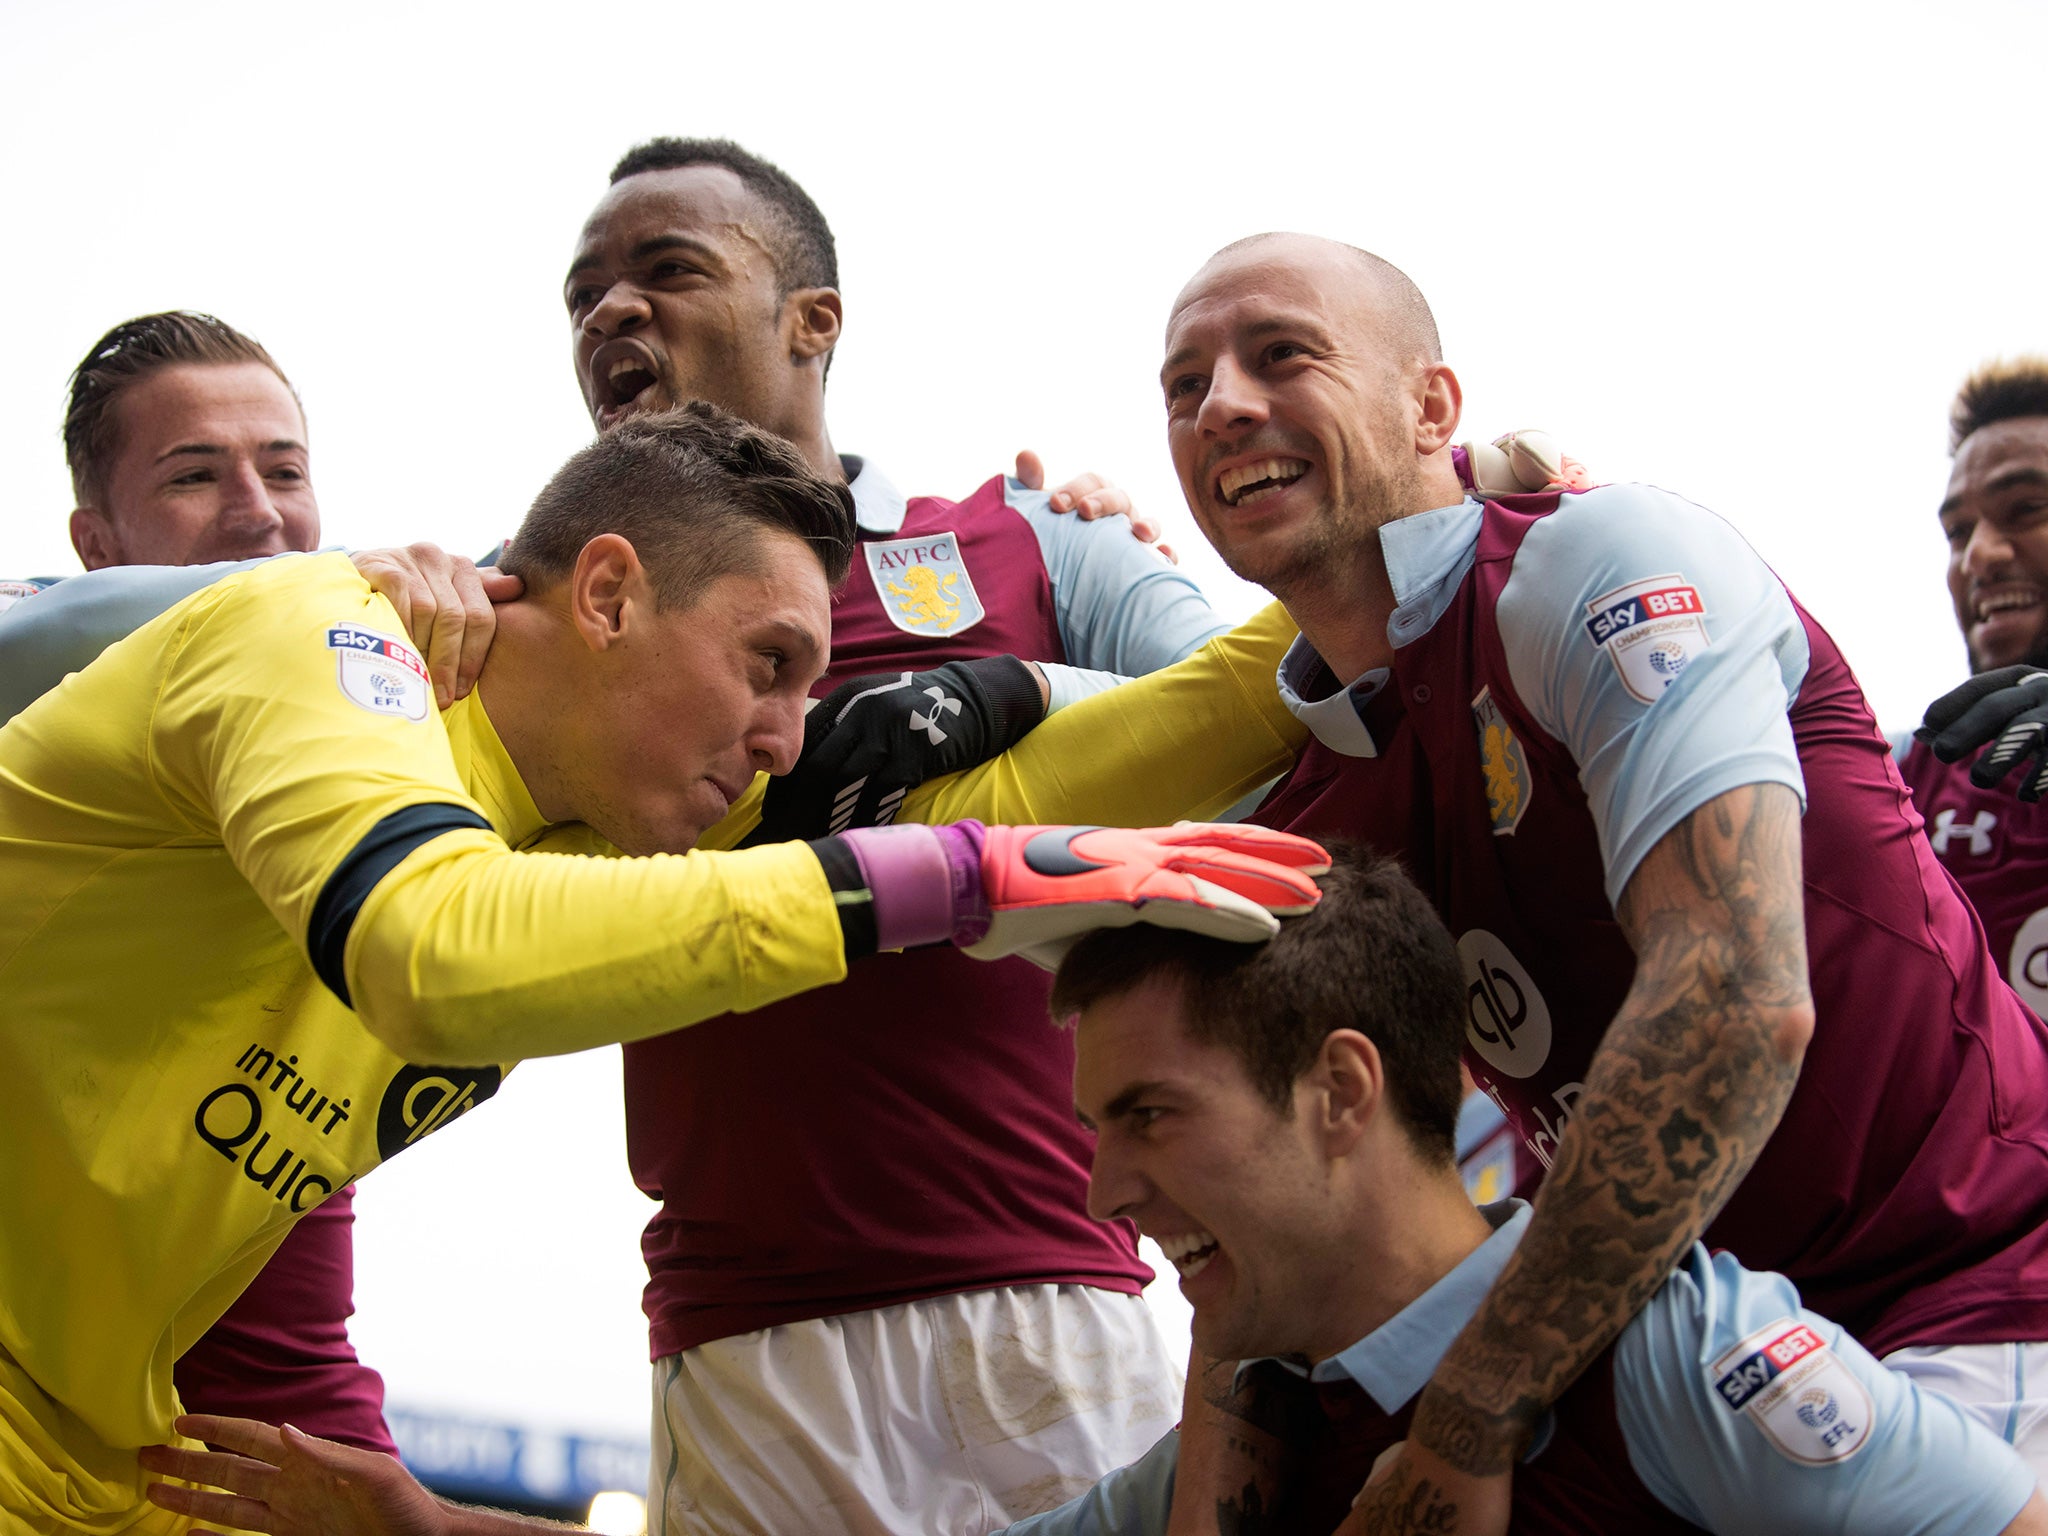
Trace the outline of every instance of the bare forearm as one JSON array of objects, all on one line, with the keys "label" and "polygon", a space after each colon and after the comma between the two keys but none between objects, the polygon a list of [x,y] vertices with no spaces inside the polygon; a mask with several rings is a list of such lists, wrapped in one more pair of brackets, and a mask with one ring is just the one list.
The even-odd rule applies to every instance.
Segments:
[{"label": "bare forearm", "polygon": [[1796,798],[1782,786],[1762,785],[1721,796],[1662,840],[1627,887],[1618,914],[1638,953],[1636,981],[1595,1056],[1525,1239],[1481,1309],[1448,1352],[1418,1406],[1413,1434],[1452,1465],[1479,1476],[1511,1467],[1541,1414],[1655,1292],[1751,1168],[1791,1098],[1812,1017],[1804,949]]}]

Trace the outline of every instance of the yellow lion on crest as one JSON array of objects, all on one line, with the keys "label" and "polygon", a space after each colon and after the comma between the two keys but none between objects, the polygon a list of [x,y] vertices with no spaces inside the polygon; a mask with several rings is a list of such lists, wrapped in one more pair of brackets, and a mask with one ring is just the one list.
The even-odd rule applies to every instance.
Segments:
[{"label": "yellow lion on crest", "polygon": [[958,580],[958,573],[949,573],[941,579],[930,566],[915,565],[904,572],[908,585],[899,585],[893,578],[886,583],[888,591],[899,599],[899,608],[905,618],[914,625],[931,624],[942,630],[949,629],[960,616],[960,604],[950,595]]}]

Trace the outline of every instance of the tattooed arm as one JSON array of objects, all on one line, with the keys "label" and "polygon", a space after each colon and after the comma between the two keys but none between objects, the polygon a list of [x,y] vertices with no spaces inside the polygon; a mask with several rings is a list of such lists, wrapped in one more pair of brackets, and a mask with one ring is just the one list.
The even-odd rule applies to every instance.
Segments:
[{"label": "tattooed arm", "polygon": [[[1790,1100],[1813,1019],[1804,941],[1798,796],[1781,784],[1756,784],[1728,792],[1702,806],[1657,843],[1627,881],[1616,914],[1638,956],[1634,983],[1595,1056],[1524,1240],[1483,1305],[1446,1354],[1420,1399],[1403,1454],[1368,1486],[1361,1530],[1401,1531],[1416,1488],[1427,1481],[1471,1511],[1487,1480],[1504,1481],[1544,1411],[1650,1298],[1749,1170]],[[1469,1520],[1431,1529],[1475,1531]]]},{"label": "tattooed arm", "polygon": [[1315,1418],[1310,1389],[1271,1364],[1252,1367],[1238,1386],[1239,1362],[1210,1360],[1196,1352],[1191,1359],[1180,1429],[1179,1456],[1168,1536],[1263,1536],[1280,1531],[1278,1506]]}]

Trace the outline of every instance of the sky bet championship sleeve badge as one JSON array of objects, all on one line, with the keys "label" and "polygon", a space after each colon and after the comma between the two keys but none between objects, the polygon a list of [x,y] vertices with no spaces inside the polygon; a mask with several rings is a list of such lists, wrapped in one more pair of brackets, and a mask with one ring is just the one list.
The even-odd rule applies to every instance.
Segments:
[{"label": "sky bet championship sleeve badge", "polygon": [[1868,1442],[1874,1419],[1874,1404],[1863,1383],[1813,1328],[1793,1318],[1783,1318],[1747,1337],[1713,1361],[1707,1370],[1716,1394],[1730,1411],[1746,1415],[1784,1457],[1805,1465],[1828,1465],[1849,1459]]},{"label": "sky bet championship sleeve badge", "polygon": [[401,717],[416,722],[427,718],[432,696],[427,669],[420,656],[399,640],[351,624],[329,627],[326,644],[338,655],[338,683],[345,697],[372,714]]},{"label": "sky bet championship sleeve badge", "polygon": [[861,548],[884,610],[896,627],[912,634],[937,638],[959,634],[979,623],[986,613],[962,557],[957,536],[950,531],[880,542],[863,542]]},{"label": "sky bet championship sleeve badge", "polygon": [[1634,582],[1599,596],[1587,605],[1586,631],[1596,647],[1608,655],[1628,692],[1643,704],[1654,703],[1692,660],[1711,646],[1699,591],[1681,575],[1671,574]]}]

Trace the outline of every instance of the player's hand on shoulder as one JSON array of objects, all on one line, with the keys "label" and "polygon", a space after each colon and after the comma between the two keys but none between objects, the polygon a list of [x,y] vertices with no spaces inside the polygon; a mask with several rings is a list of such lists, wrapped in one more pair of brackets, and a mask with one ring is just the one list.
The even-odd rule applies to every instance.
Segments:
[{"label": "player's hand on shoulder", "polygon": [[866,675],[847,681],[808,711],[803,753],[792,772],[768,782],[759,829],[746,840],[750,844],[813,838],[893,821],[906,793],[931,778],[970,767],[1006,750],[1043,719],[1048,698],[1041,674],[1014,655],[948,663],[923,671]]},{"label": "player's hand on shoulder", "polygon": [[1930,704],[1916,734],[1942,761],[1952,763],[1989,744],[1970,770],[1971,781],[1981,788],[1992,788],[2025,763],[2015,783],[2018,799],[2036,802],[2048,788],[2048,670],[2023,664],[1982,672]]},{"label": "player's hand on shoulder", "polygon": [[[180,1433],[225,1449],[198,1451],[166,1446],[143,1447],[138,1456],[145,1471],[205,1487],[159,1482],[149,1484],[148,1498],[159,1507],[203,1523],[278,1536],[453,1536],[445,1507],[391,1456],[332,1442],[251,1420],[187,1414],[175,1424]],[[508,1522],[506,1530],[525,1528]]]},{"label": "player's hand on shoulder", "polygon": [[[1054,489],[1049,498],[1049,507],[1056,513],[1077,515],[1085,522],[1118,515],[1128,520],[1132,534],[1145,543],[1153,544],[1166,559],[1179,565],[1179,556],[1171,546],[1161,542],[1162,526],[1154,519],[1138,511],[1128,493],[1094,472],[1085,472]],[[1045,472],[1041,458],[1032,450],[1022,450],[1017,454],[1015,478],[1028,490],[1044,490]]]},{"label": "player's hand on shoulder", "polygon": [[495,630],[494,603],[515,599],[524,588],[519,578],[501,570],[478,567],[473,561],[424,542],[402,547],[355,552],[350,558],[369,585],[391,603],[407,633],[426,660],[439,705],[444,708],[473,689]]}]

